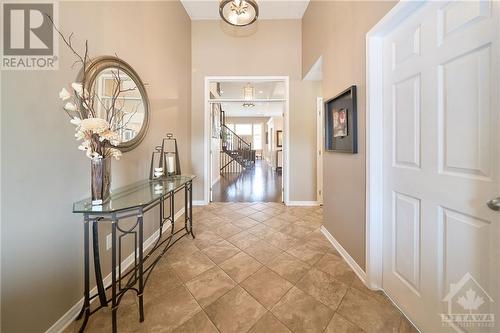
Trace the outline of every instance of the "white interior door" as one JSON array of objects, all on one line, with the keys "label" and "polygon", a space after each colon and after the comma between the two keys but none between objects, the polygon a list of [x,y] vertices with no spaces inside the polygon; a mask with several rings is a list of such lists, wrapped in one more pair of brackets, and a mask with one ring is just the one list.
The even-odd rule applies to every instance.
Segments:
[{"label": "white interior door", "polygon": [[[384,38],[384,257],[383,288],[423,332],[489,332],[500,331],[500,316],[499,311],[500,213],[487,208],[486,202],[492,198],[500,196],[499,58],[499,2],[480,1],[428,2]],[[491,328],[491,317],[457,316],[461,314],[497,314],[498,321],[495,328]]]},{"label": "white interior door", "polygon": [[324,121],[323,110],[323,98],[318,96],[317,101],[317,200],[320,205],[323,204],[323,158],[324,136],[324,125],[323,119]]}]

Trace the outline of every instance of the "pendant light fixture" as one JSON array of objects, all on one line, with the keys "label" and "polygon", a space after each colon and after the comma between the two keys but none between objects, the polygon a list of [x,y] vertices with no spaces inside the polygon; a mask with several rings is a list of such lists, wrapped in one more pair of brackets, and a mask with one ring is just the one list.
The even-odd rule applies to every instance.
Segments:
[{"label": "pendant light fixture", "polygon": [[251,86],[250,83],[247,83],[245,87],[243,89],[244,96],[244,100],[243,107],[254,107],[255,105],[255,104],[251,102],[254,100],[254,87]]},{"label": "pendant light fixture", "polygon": [[219,13],[222,19],[227,23],[234,26],[246,26],[251,24],[257,20],[259,13],[259,9],[256,0],[221,0],[219,8]]}]

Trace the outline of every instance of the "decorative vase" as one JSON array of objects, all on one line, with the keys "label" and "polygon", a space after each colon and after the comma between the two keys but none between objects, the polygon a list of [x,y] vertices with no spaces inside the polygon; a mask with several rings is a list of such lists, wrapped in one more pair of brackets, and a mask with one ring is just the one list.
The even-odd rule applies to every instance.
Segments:
[{"label": "decorative vase", "polygon": [[101,205],[105,203],[109,200],[110,196],[111,174],[111,157],[105,157],[107,158],[91,159],[91,185],[92,201],[92,205]]}]

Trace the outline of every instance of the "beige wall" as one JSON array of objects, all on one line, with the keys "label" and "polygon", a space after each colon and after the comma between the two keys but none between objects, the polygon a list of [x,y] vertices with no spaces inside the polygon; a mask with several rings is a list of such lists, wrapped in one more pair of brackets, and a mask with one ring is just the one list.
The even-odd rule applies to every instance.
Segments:
[{"label": "beige wall", "polygon": [[357,85],[358,125],[359,154],[353,155],[324,153],[324,175],[323,179],[324,197],[325,226],[361,267],[365,268],[365,131],[365,97],[366,93],[365,62],[365,36],[372,26],[376,23],[394,6],[395,2],[361,1],[313,1],[309,5],[302,21],[303,27],[303,57],[302,68],[304,76],[320,56],[323,55],[323,76],[322,89],[325,100],[334,96],[353,84]]},{"label": "beige wall", "polygon": [[229,75],[286,75],[290,77],[290,166],[290,200],[307,201],[316,200],[315,113],[315,100],[318,85],[311,82],[302,82],[301,77],[301,20],[264,20],[258,22],[252,29],[253,34],[241,33],[239,38],[233,34],[234,30],[227,30],[220,21],[192,21],[192,121],[191,128],[192,138],[192,168],[198,178],[194,185],[194,200],[203,200],[204,114],[204,76]]},{"label": "beige wall", "polygon": [[[68,50],[60,45],[60,69],[56,71],[19,71],[3,72],[1,80],[1,100],[2,114],[1,131],[2,229],[1,251],[2,257],[2,332],[44,332],[81,298],[83,290],[82,253],[82,218],[71,213],[73,201],[89,196],[89,161],[78,148],[74,136],[74,129],[61,109],[58,93],[61,88],[74,80],[77,71],[70,68],[74,60]],[[60,26],[66,33],[75,32],[74,42],[80,49],[85,38],[89,40],[91,55],[116,54],[133,66],[147,86],[152,112],[149,132],[139,147],[123,156],[120,161],[113,161],[113,188],[148,177],[150,153],[165,133],[173,132],[179,140],[182,166],[185,172],[189,172],[190,146],[190,79],[191,65],[190,20],[179,2],[115,2],[61,2],[59,10]],[[145,231],[147,236],[155,229],[158,212],[145,216]],[[108,231],[101,228],[102,244]]]}]

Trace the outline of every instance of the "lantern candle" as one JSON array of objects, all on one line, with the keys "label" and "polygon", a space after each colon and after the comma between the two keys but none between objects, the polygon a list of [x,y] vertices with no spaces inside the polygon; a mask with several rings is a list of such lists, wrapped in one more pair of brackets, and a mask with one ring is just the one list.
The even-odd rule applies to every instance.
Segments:
[{"label": "lantern candle", "polygon": [[167,170],[168,174],[172,174],[175,173],[175,163],[174,156],[168,156],[167,159]]}]

